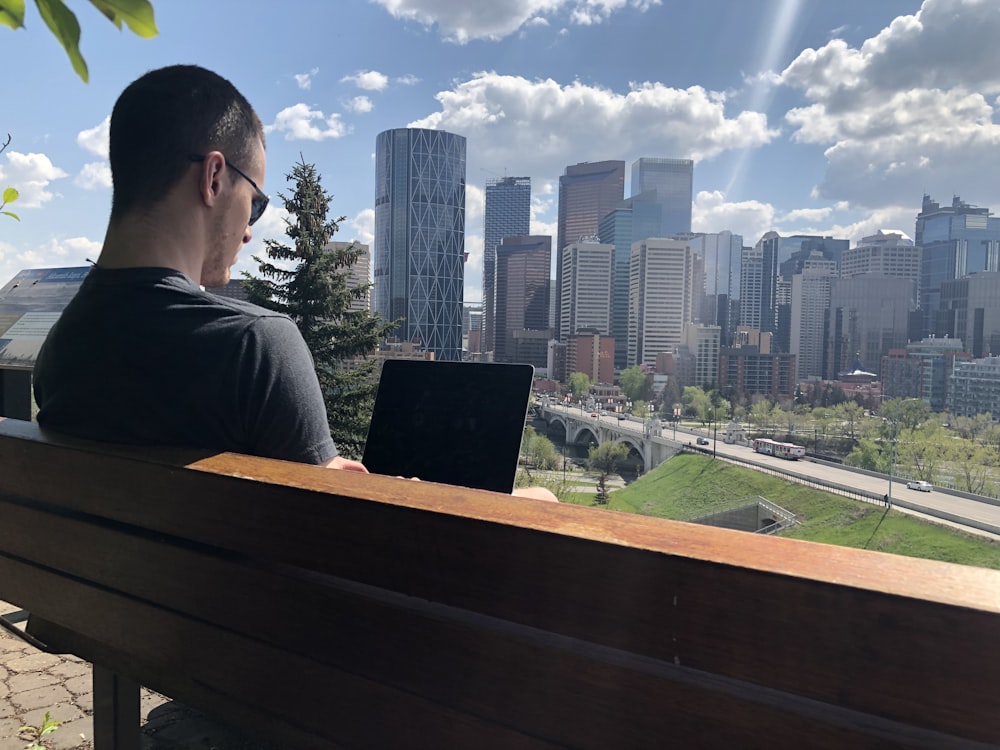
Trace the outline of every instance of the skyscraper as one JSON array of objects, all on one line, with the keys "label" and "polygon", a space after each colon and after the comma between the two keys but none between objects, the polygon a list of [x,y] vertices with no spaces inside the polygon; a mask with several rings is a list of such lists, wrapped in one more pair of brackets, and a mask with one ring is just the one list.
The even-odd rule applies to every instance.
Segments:
[{"label": "skyscraper", "polygon": [[834,379],[859,359],[865,369],[880,374],[881,361],[893,350],[905,347],[908,341],[907,335],[910,316],[915,307],[914,281],[907,278],[873,274],[861,274],[846,278],[833,278],[831,285],[829,312],[826,327],[826,344],[827,350],[824,377]]},{"label": "skyscraper", "polygon": [[621,202],[624,196],[625,161],[602,161],[568,166],[560,178],[557,233],[556,293],[559,298],[556,305],[556,337],[565,342],[566,332],[561,330],[560,319],[562,285],[562,250],[568,245],[585,237],[594,237],[598,235],[600,221]]},{"label": "skyscraper", "polygon": [[1000,218],[992,217],[988,209],[970,205],[955,195],[951,207],[943,207],[924,194],[921,213],[916,218],[915,243],[922,248],[920,284],[919,288],[920,306],[924,319],[923,335],[935,334],[935,320],[940,303],[942,283],[979,271],[1000,271]]},{"label": "skyscraper", "polygon": [[624,200],[617,207],[602,218],[599,224],[599,240],[614,247],[612,306],[612,325],[611,334],[615,340],[615,367],[620,370],[627,367],[628,337],[628,302],[631,249],[634,241],[661,236],[663,206],[658,202],[656,190],[649,190]]},{"label": "skyscraper", "polygon": [[940,291],[940,306],[936,318],[937,335],[960,339],[966,351],[976,358],[1000,355],[1000,272],[976,272],[959,279],[943,282]]},{"label": "skyscraper", "polygon": [[434,354],[436,359],[457,361],[462,358],[462,316],[464,281],[464,243],[466,152],[466,137],[437,130],[403,128],[383,131],[376,138],[376,185],[374,249],[375,263],[374,274],[376,311],[387,321],[402,319],[394,335],[404,341],[418,343]]},{"label": "skyscraper", "polygon": [[561,262],[561,277],[563,286],[561,291],[560,326],[567,339],[583,329],[597,331],[600,335],[609,336],[611,321],[611,289],[613,254],[614,248],[610,245],[586,240],[570,243],[563,251]]},{"label": "skyscraper", "polygon": [[645,191],[656,190],[656,200],[663,208],[661,216],[661,226],[658,232],[643,237],[635,236],[632,241],[638,241],[652,236],[667,237],[691,231],[693,193],[693,161],[689,159],[659,158],[642,157],[631,164],[631,196],[637,196]]},{"label": "skyscraper", "polygon": [[744,248],[741,255],[741,279],[740,318],[741,324],[762,332],[775,333],[777,325],[777,285],[778,263],[781,238],[776,232],[770,231],[763,235],[753,248]]},{"label": "skyscraper", "polygon": [[495,358],[497,362],[519,362],[541,366],[545,366],[547,335],[541,338],[542,345],[538,356],[528,361],[516,351],[516,334],[523,331],[548,331],[549,292],[551,255],[551,236],[520,236],[503,238],[496,251],[496,303],[495,307],[496,335]]},{"label": "skyscraper", "polygon": [[835,274],[843,254],[849,247],[849,240],[809,235],[782,236],[770,230],[764,234],[753,249],[744,249],[741,261],[740,298],[740,323],[764,332],[775,332],[774,344],[778,352],[790,352],[791,277],[802,270],[806,259],[815,258],[814,253],[819,253],[824,259],[832,262]]},{"label": "skyscraper", "polygon": [[[326,248],[341,251],[352,247],[359,252],[356,262],[347,269],[348,279],[348,288],[355,289],[368,286],[370,282],[371,260],[370,248],[366,244],[354,242],[332,241],[327,243]],[[348,310],[352,312],[369,312],[371,308],[371,289],[367,288],[362,296],[352,298]]]},{"label": "skyscraper", "polygon": [[878,230],[876,234],[862,238],[856,246],[845,251],[841,259],[841,276],[845,278],[865,274],[873,274],[911,279],[916,287],[920,274],[920,250],[909,237],[900,232]]},{"label": "skyscraper", "polygon": [[720,326],[721,346],[729,346],[733,344],[737,322],[741,275],[741,258],[743,246],[743,236],[727,231],[716,233],[694,233],[682,238],[688,242],[697,256],[702,259],[704,287],[703,291],[696,286],[695,310],[694,317],[704,324]]},{"label": "skyscraper", "polygon": [[832,283],[836,278],[836,261],[824,258],[822,251],[814,250],[811,258],[804,260],[801,270],[791,277],[789,351],[796,356],[797,368],[797,378],[801,380],[811,377],[819,377],[823,375],[825,321],[828,313]]},{"label": "skyscraper", "polygon": [[691,321],[694,268],[694,253],[685,241],[653,238],[632,244],[630,272],[628,357],[630,365],[643,364],[654,365],[658,354],[672,351],[681,344],[684,324]]},{"label": "skyscraper", "polygon": [[531,190],[529,177],[505,177],[487,180],[485,190],[483,275],[483,317],[482,352],[495,351],[495,307],[497,249],[505,237],[528,236],[530,229],[530,202]]}]

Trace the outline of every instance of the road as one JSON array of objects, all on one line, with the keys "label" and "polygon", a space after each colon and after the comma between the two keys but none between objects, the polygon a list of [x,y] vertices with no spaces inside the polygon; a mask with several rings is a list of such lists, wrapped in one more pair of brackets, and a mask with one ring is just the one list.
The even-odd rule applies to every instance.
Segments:
[{"label": "road", "polygon": [[[723,456],[729,456],[771,467],[779,471],[794,473],[882,496],[890,491],[888,478],[856,473],[840,466],[814,462],[809,460],[791,461],[757,453],[747,446],[726,444],[720,439],[715,441],[711,430],[677,427],[676,442],[696,444],[696,437],[707,437],[710,442],[706,447]],[[929,493],[908,489],[904,481],[893,480],[891,490],[892,499],[912,506],[917,513],[922,509],[947,513],[958,518],[1000,529],[1000,505],[965,498],[937,488]],[[958,523],[951,523],[934,516],[926,516],[931,520],[999,540],[1000,535]],[[642,436],[644,421],[631,417],[619,426]],[[618,415],[610,414],[596,418],[608,425],[619,425]],[[672,426],[663,428],[661,438],[673,440],[674,431]],[[582,415],[577,408],[564,409],[578,418]],[[581,416],[586,420],[593,419],[588,411]],[[897,504],[896,509],[906,510]]]},{"label": "road", "polygon": [[[726,444],[720,440],[714,446],[714,450],[720,455],[734,457],[773,467],[778,470],[795,473],[879,495],[889,493],[888,477],[875,477],[857,473],[839,466],[805,460],[793,461],[755,453],[751,447]],[[904,481],[893,480],[891,497],[897,501],[902,500],[918,509],[929,509],[947,513],[957,517],[1000,528],[1000,505],[965,498],[937,488],[930,493],[908,489]],[[683,430],[687,434],[704,436],[705,432]],[[994,538],[1000,538],[998,534],[987,534]],[[940,522],[940,518],[932,517],[933,521]],[[713,448],[712,441],[707,448]],[[680,439],[682,430],[677,432]]]}]

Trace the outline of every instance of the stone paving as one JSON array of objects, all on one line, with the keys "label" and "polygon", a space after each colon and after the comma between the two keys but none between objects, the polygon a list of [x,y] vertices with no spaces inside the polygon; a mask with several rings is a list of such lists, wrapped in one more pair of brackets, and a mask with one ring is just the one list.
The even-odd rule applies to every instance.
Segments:
[{"label": "stone paving", "polygon": [[[44,738],[43,745],[52,750],[93,750],[91,665],[73,656],[58,656],[41,652],[0,628],[0,750],[25,750],[31,743],[31,735],[18,733],[22,725],[41,726],[47,711],[53,720],[62,722],[59,728]],[[254,741],[191,709],[143,687],[140,708],[143,724],[141,750],[276,750],[274,746]],[[0,601],[0,616],[16,612],[20,609]]]}]

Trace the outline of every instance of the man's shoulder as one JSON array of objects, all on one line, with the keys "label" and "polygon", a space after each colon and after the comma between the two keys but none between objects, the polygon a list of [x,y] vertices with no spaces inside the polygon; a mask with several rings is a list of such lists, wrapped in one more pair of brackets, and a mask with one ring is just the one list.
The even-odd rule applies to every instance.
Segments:
[{"label": "man's shoulder", "polygon": [[248,301],[216,294],[209,290],[200,291],[209,305],[217,306],[218,308],[230,311],[234,314],[256,319],[269,319],[292,320],[285,314]]},{"label": "man's shoulder", "polygon": [[201,287],[180,272],[164,268],[131,268],[127,269],[93,269],[68,311],[76,326],[117,316],[123,309],[128,311],[131,324],[116,327],[123,336],[140,327],[144,337],[152,339],[194,334],[203,340],[216,334],[227,335],[252,329],[285,331],[295,324],[287,315],[244,300],[220,295]]}]

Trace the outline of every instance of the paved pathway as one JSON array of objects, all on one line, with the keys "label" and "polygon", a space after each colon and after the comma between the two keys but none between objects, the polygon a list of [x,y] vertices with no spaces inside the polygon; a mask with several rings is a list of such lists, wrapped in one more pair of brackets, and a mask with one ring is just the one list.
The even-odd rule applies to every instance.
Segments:
[{"label": "paved pathway", "polygon": [[[0,628],[0,750],[25,750],[32,738],[17,731],[24,725],[40,726],[47,711],[53,720],[63,722],[58,729],[45,737],[45,745],[53,750],[92,750],[92,685],[90,664],[75,657],[51,655],[37,650]],[[143,689],[140,706],[143,723],[142,750],[268,750],[268,746],[239,735],[221,724],[147,689]],[[0,614],[17,612],[18,608],[0,601]]]}]

